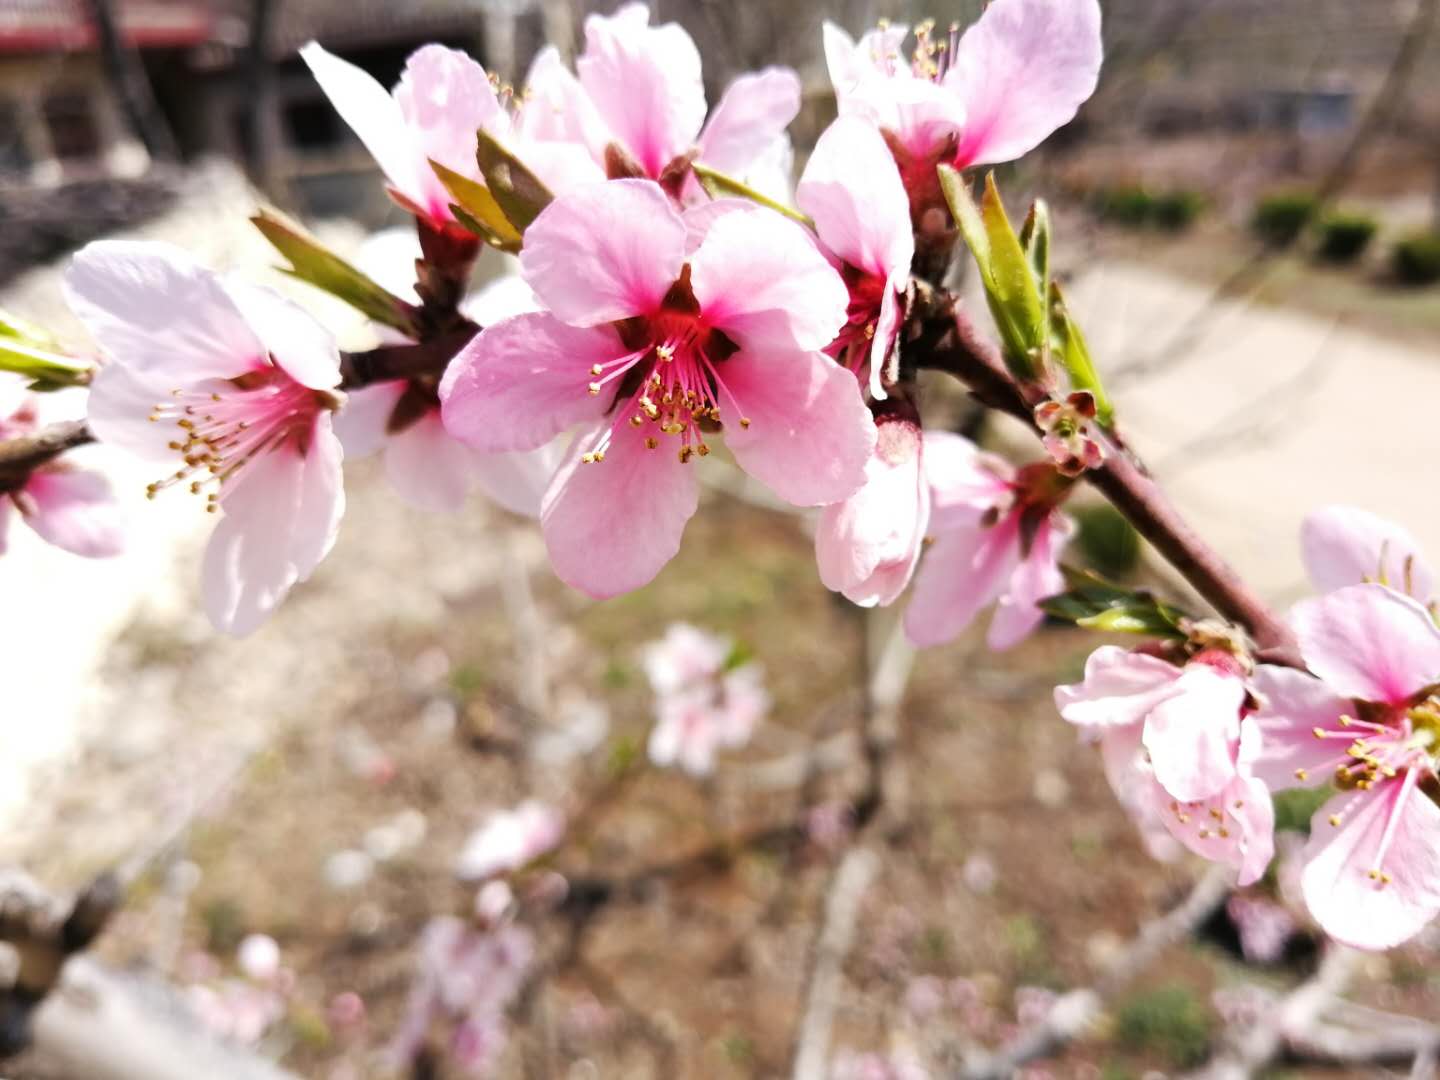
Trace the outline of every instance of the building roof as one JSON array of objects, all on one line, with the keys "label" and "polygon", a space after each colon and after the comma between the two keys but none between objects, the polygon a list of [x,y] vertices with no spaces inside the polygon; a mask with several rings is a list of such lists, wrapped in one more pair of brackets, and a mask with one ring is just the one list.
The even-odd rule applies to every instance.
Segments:
[{"label": "building roof", "polygon": [[[96,46],[96,35],[84,0],[5,0],[0,6],[0,53],[19,53],[93,50]],[[123,0],[117,4],[121,31],[130,43],[139,47],[181,47],[199,44],[209,39],[214,29],[215,15],[211,5],[201,0]]]}]

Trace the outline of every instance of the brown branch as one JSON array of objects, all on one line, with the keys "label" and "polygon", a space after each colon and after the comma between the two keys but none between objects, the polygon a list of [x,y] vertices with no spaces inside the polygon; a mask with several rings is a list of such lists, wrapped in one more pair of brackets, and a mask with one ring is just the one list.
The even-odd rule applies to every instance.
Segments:
[{"label": "brown branch", "polygon": [[0,495],[22,487],[33,471],[66,451],[93,442],[95,438],[84,421],[67,421],[50,425],[33,434],[0,442]]},{"label": "brown branch", "polygon": [[[1247,629],[1269,661],[1299,666],[1290,629],[1222,557],[1199,536],[1131,452],[1113,447],[1103,466],[1084,475],[1223,617]],[[951,296],[934,298],[931,318],[922,326],[914,354],[921,357],[921,366],[944,371],[962,381],[983,404],[1019,419],[1038,433],[1033,414],[1006,368],[996,347],[982,338]]]}]

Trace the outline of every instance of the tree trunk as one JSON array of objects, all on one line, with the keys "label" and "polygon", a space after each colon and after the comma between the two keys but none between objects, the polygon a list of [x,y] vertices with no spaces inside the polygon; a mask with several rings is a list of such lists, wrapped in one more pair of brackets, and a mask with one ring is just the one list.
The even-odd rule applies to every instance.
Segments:
[{"label": "tree trunk", "polygon": [[247,164],[253,182],[273,200],[283,203],[289,202],[280,170],[280,160],[283,149],[275,66],[270,55],[270,44],[281,0],[252,0],[247,61],[247,80],[252,96],[252,106],[248,117]]},{"label": "tree trunk", "polygon": [[174,137],[156,100],[139,54],[125,42],[119,23],[115,0],[87,0],[108,79],[131,127],[153,160],[176,161],[178,153]]}]

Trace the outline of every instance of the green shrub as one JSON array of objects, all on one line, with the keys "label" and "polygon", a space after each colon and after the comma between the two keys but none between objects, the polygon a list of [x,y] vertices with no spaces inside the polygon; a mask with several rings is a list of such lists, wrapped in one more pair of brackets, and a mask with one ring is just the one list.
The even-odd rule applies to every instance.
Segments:
[{"label": "green shrub", "polygon": [[1406,284],[1419,285],[1432,283],[1440,279],[1440,234],[1422,233],[1410,236],[1397,242],[1392,253],[1393,265],[1398,279]]},{"label": "green shrub", "polygon": [[1258,203],[1252,217],[1251,226],[1255,235],[1268,245],[1279,248],[1287,247],[1294,242],[1314,217],[1318,208],[1316,198],[1311,194],[1303,192],[1291,192],[1267,196]]},{"label": "green shrub", "polygon": [[1333,212],[1323,216],[1319,224],[1320,241],[1317,251],[1319,257],[1327,261],[1342,263],[1354,262],[1361,256],[1370,243],[1378,229],[1376,220],[1366,215],[1353,213]]},{"label": "green shrub", "polygon": [[1128,1050],[1159,1054],[1178,1069],[1196,1066],[1206,1057],[1210,1037],[1211,1019],[1201,1001],[1186,987],[1170,984],[1132,999],[1121,1007],[1116,1018],[1116,1038]]},{"label": "green shrub", "polygon": [[1189,228],[1199,216],[1205,205],[1205,198],[1198,192],[1186,190],[1176,190],[1159,195],[1154,198],[1151,215],[1153,223],[1158,227],[1170,231],[1178,232]]},{"label": "green shrub", "polygon": [[1154,197],[1145,189],[1137,185],[1127,185],[1102,190],[1097,197],[1096,209],[1102,219],[1129,227],[1140,227],[1151,221],[1154,211]]}]

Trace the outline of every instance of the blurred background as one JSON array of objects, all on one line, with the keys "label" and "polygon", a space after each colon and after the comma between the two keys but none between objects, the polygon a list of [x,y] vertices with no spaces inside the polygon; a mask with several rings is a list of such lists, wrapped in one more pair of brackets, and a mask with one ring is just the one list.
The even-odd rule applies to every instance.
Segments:
[{"label": "blurred background", "polygon": [[[1040,1014],[1057,993],[1093,982],[1143,922],[1181,899],[1200,870],[1185,858],[1154,859],[1110,793],[1094,756],[1053,713],[1051,687],[1076,678],[1095,638],[1052,626],[1010,654],[986,653],[981,630],[914,660],[894,645],[890,614],[862,617],[819,585],[808,520],[776,508],[719,463],[680,556],[642,593],[594,605],[552,579],[535,528],[476,499],[460,517],[425,515],[394,499],[375,461],[347,465],[349,508],[335,552],[259,634],[238,643],[213,634],[197,605],[198,555],[210,521],[184,498],[145,503],[146,472],[92,449],[132,509],[131,549],[108,564],[77,561],[14,530],[0,572],[0,683],[7,689],[0,748],[0,857],[62,893],[115,866],[135,882],[97,952],[124,985],[176,988],[201,1023],[307,1077],[462,1076],[449,1052],[397,1070],[380,1056],[401,1026],[426,925],[471,903],[451,871],[465,837],[493,811],[535,797],[565,808],[573,833],[557,862],[575,897],[602,879],[613,892],[536,922],[536,954],[484,1069],[501,1076],[768,1076],[788,1074],[852,794],[865,772],[859,732],[882,670],[903,689],[878,874],[865,893],[834,1009],[836,1075],[934,1076]],[[1058,268],[1134,444],[1204,533],[1278,604],[1305,594],[1296,531],[1306,511],[1340,501],[1398,519],[1440,553],[1431,446],[1440,380],[1440,42],[1433,0],[1105,0],[1107,58],[1099,90],[1073,123],[999,177],[1015,216],[1037,195],[1056,210]],[[350,256],[375,229],[404,224],[371,162],[295,55],[312,38],[392,85],[411,50],[433,40],[467,50],[512,85],[546,41],[573,58],[586,12],[615,7],[562,0],[0,0],[0,306],[85,345],[59,294],[65,256],[100,235],[163,239],[288,291],[358,349],[374,339],[359,317],[284,277],[246,219],[261,204],[279,205]],[[1269,881],[1217,906],[1196,941],[1179,944],[1108,1004],[1098,1024],[1034,1075],[1140,1078],[1195,1068],[1263,1003],[1313,972],[1318,942],[1286,898],[1285,859]],[[801,72],[805,102],[793,129],[798,164],[836,110],[819,43],[824,18],[857,35],[881,18],[970,22],[982,5],[785,0],[651,0],[652,21],[680,21],[699,43],[712,106],[735,74],[778,62]],[[753,741],[702,782],[642,766],[653,706],[639,651],[682,619],[728,638],[763,666],[774,705]],[[1433,929],[1411,946],[1361,964],[1351,996],[1366,1008],[1440,1018],[1440,937]],[[1183,591],[1111,513],[1083,504],[1078,558],[1112,575]],[[285,985],[241,1002],[237,946],[253,933],[278,941]],[[1372,1065],[1271,1063],[1269,1076],[1376,1076]],[[94,1075],[39,1052],[6,1073],[14,1077]],[[937,383],[926,402],[935,423],[962,423],[965,403]],[[1032,450],[999,424],[983,433],[993,447]],[[1290,851],[1308,812],[1284,809]],[[487,254],[479,278],[507,269]]]}]

